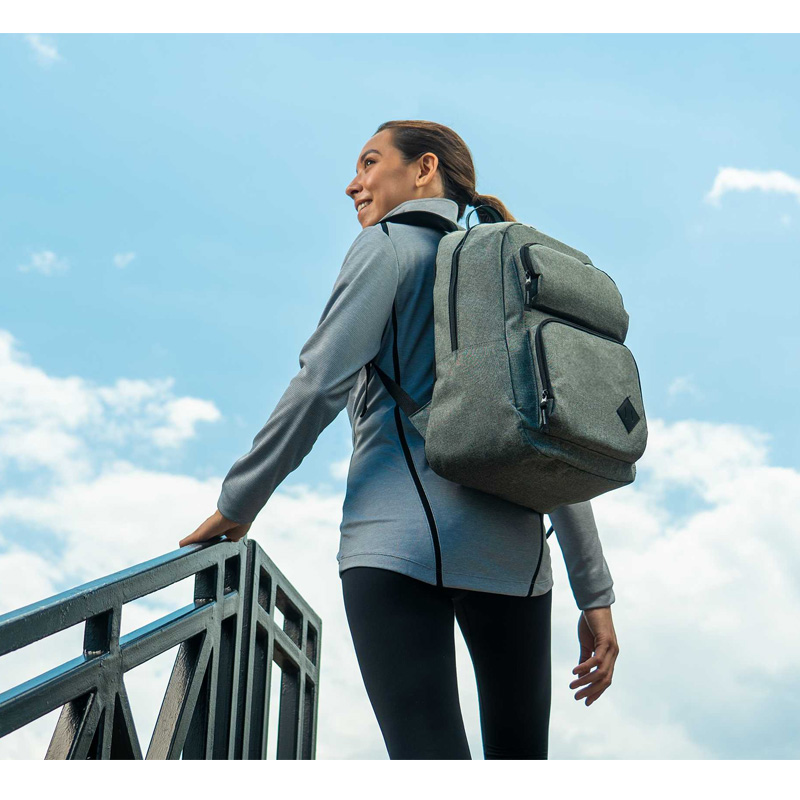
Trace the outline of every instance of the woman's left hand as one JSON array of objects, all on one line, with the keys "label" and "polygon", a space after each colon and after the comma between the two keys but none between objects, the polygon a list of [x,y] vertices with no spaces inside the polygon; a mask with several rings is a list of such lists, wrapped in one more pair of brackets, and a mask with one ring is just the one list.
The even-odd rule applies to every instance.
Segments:
[{"label": "woman's left hand", "polygon": [[578,633],[580,648],[579,664],[571,671],[579,676],[569,684],[571,689],[582,687],[574,696],[576,701],[585,698],[585,705],[588,706],[595,702],[611,684],[616,660],[619,653],[619,647],[613,623],[610,605],[583,610],[579,618]]},{"label": "woman's left hand", "polygon": [[191,534],[179,541],[179,548],[192,544],[201,543],[219,536],[225,535],[228,540],[237,542],[246,535],[252,523],[240,524],[232,521],[223,516],[218,509]]}]

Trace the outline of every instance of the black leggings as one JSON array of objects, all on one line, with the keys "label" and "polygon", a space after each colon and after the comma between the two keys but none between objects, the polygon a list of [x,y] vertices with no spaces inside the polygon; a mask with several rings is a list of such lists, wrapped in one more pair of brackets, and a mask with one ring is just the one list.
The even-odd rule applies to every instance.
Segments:
[{"label": "black leggings", "polygon": [[551,694],[551,613],[552,591],[531,598],[468,590],[441,588],[393,571],[369,567],[351,567],[341,573],[345,609],[363,680],[391,759],[471,759],[462,716],[457,685],[454,627],[454,613],[470,653],[477,681],[484,759],[547,759]]}]

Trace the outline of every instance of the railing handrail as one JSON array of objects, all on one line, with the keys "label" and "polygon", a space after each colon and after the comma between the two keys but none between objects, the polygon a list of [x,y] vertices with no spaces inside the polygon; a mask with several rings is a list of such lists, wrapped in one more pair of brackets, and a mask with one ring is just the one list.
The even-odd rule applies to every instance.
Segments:
[{"label": "railing handrail", "polygon": [[[237,543],[224,539],[187,546],[0,616],[0,657],[80,623],[85,623],[83,654],[0,694],[0,738],[63,705],[46,758],[142,758],[142,753],[133,721],[124,680],[125,672],[179,644],[179,651],[146,757],[152,758],[265,758],[272,662],[282,669],[277,749],[279,758],[313,758],[316,747],[321,620],[256,542],[246,538]],[[123,605],[194,575],[194,602],[120,637]],[[283,627],[274,622],[275,607],[283,612]]]},{"label": "railing handrail", "polygon": [[[195,561],[193,555],[209,551],[209,545],[191,545],[80,585],[44,599],[0,615],[0,656],[13,651],[86,620],[108,607],[109,596],[121,590],[119,598],[124,604],[196,574]],[[152,578],[157,582],[156,570],[162,569],[166,571],[175,564],[180,565],[177,576],[162,586],[147,588],[135,580],[138,578]],[[66,609],[39,635],[34,638],[24,635],[33,629],[38,630],[38,625],[62,605]],[[228,539],[209,543],[215,546],[230,546]],[[216,559],[200,557],[201,563],[213,564]]]}]

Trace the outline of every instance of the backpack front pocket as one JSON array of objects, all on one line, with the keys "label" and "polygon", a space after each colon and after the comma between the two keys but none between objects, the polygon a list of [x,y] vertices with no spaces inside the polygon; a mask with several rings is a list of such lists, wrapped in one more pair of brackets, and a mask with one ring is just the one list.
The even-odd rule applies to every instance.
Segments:
[{"label": "backpack front pocket", "polygon": [[541,430],[545,434],[626,462],[635,462],[643,453],[646,446],[647,432],[638,368],[630,351],[624,344],[584,327],[549,317],[536,326],[534,336],[534,356],[543,385],[540,398]]},{"label": "backpack front pocket", "polygon": [[523,307],[527,310],[537,310],[567,319],[623,341],[627,333],[629,317],[623,306],[622,299],[614,281],[604,272],[591,264],[584,263],[570,255],[536,242],[523,245],[515,255],[518,273],[522,279]]}]

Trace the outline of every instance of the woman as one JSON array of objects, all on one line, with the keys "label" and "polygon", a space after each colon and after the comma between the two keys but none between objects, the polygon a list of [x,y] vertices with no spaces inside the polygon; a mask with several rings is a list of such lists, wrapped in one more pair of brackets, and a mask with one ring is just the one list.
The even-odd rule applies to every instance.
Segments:
[{"label": "woman", "polygon": [[[386,121],[366,143],[357,160],[355,177],[346,188],[362,228],[347,254],[317,328],[300,353],[300,368],[247,454],[238,459],[224,480],[216,512],[179,544],[184,546],[222,535],[238,542],[280,482],[301,463],[320,433],[346,405],[353,432],[354,449],[348,475],[338,558],[346,613],[364,683],[391,758],[470,759],[456,683],[454,617],[462,631],[475,668],[485,758],[547,759],[551,694],[550,619],[553,580],[547,543],[539,561],[543,517],[533,510],[443,479],[426,462],[423,440],[370,369],[374,361],[423,404],[430,397],[434,381],[433,287],[436,250],[444,231],[465,229],[457,224],[468,204],[492,206],[507,221],[515,220],[497,198],[475,193],[475,172],[469,148],[453,130],[434,122]],[[618,648],[610,610],[614,595],[589,501],[555,509],[551,515],[579,609],[580,658],[570,686],[590,706],[610,684]],[[441,230],[391,220],[415,209],[434,213]]]}]

